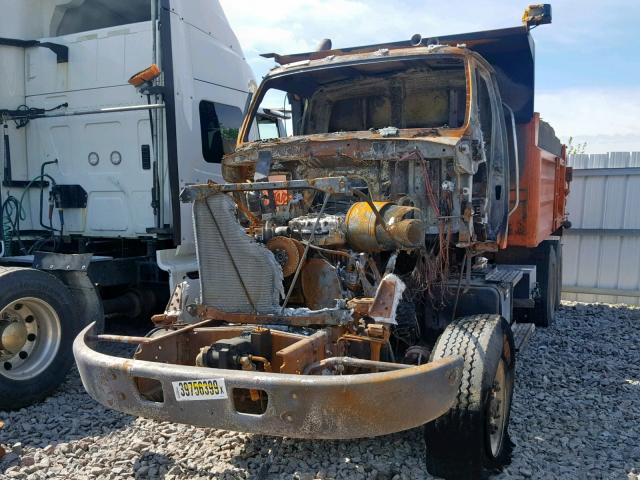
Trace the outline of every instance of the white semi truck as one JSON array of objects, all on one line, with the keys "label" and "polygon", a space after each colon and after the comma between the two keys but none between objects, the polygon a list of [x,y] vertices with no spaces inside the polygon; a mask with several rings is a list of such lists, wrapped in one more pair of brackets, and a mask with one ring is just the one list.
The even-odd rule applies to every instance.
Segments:
[{"label": "white semi truck", "polygon": [[[0,133],[2,145],[0,176],[0,248],[0,410],[19,408],[44,398],[63,380],[73,361],[71,343],[83,326],[94,321],[104,325],[104,316],[121,313],[133,316],[161,311],[173,284],[197,275],[189,206],[180,204],[178,194],[185,184],[220,179],[221,156],[233,148],[250,94],[255,86],[253,74],[217,0],[0,0]],[[278,113],[263,112],[259,126],[269,132],[282,125]]]}]

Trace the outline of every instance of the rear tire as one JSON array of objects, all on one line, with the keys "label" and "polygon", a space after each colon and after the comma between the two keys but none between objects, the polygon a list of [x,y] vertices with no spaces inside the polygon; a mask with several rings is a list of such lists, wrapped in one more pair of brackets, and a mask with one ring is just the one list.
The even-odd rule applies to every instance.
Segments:
[{"label": "rear tire", "polygon": [[563,270],[562,255],[562,244],[560,240],[555,244],[556,260],[556,272],[557,270],[556,279],[556,301],[555,306],[556,310],[560,307],[561,303],[562,281]]},{"label": "rear tire", "polygon": [[509,324],[501,316],[484,314],[460,318],[451,323],[439,338],[433,350],[432,359],[438,359],[454,355],[463,356],[464,368],[461,385],[455,402],[451,410],[441,417],[425,425],[425,441],[427,452],[427,470],[433,475],[448,479],[479,478],[485,469],[498,470],[510,461],[512,445],[508,432],[508,427],[515,372],[514,342]]},{"label": "rear tire", "polygon": [[557,301],[558,281],[558,273],[556,252],[556,248],[551,244],[546,249],[545,256],[538,269],[540,291],[541,297],[534,307],[532,314],[534,324],[539,327],[551,327],[555,318],[555,313]]},{"label": "rear tire", "polygon": [[73,363],[72,342],[82,326],[82,319],[73,314],[73,296],[68,288],[54,276],[32,268],[0,267],[0,410],[12,410],[21,408],[44,399],[64,380]]}]

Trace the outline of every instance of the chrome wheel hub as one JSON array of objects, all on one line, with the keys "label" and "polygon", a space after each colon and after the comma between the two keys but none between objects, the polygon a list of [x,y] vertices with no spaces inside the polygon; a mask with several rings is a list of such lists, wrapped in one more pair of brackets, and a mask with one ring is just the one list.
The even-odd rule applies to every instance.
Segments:
[{"label": "chrome wheel hub", "polygon": [[0,310],[0,375],[13,380],[24,380],[35,377],[50,365],[60,347],[61,335],[61,325],[59,317],[53,307],[43,300],[32,297],[25,297],[13,301]]},{"label": "chrome wheel hub", "polygon": [[489,396],[487,418],[490,448],[493,456],[496,457],[501,453],[505,429],[507,428],[506,421],[508,405],[506,378],[506,368],[504,360],[502,358],[498,365],[495,378]]},{"label": "chrome wheel hub", "polygon": [[27,340],[28,332],[25,323],[18,321],[10,321],[0,320],[0,348],[10,353],[15,354],[21,351]]}]

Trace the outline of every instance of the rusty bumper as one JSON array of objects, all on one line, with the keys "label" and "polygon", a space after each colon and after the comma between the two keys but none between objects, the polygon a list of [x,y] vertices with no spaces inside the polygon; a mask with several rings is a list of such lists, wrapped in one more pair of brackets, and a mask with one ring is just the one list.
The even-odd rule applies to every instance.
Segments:
[{"label": "rusty bumper", "polygon": [[[254,433],[312,439],[344,439],[369,437],[387,434],[420,426],[444,414],[453,404],[460,382],[463,362],[461,357],[451,357],[419,366],[386,372],[335,376],[314,376],[214,369],[127,359],[105,355],[94,350],[87,344],[87,338],[93,335],[93,324],[81,331],[74,343],[73,350],[83,384],[90,396],[103,405],[129,414],[165,421]],[[224,377],[228,398],[209,400],[177,401],[172,382],[209,379]],[[239,413],[234,406],[232,389],[261,389],[269,395],[266,410],[262,415]],[[164,402],[153,402],[142,397],[136,386],[136,378],[156,379],[162,385]]]}]

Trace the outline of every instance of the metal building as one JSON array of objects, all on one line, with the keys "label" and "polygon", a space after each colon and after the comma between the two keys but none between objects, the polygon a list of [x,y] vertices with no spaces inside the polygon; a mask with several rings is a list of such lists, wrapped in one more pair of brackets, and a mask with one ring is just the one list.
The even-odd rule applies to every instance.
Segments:
[{"label": "metal building", "polygon": [[587,302],[622,303],[640,305],[640,152],[612,152],[608,154],[583,154],[570,156],[569,163],[574,168],[568,204],[569,218],[573,227],[565,231],[563,242],[563,299]]}]

